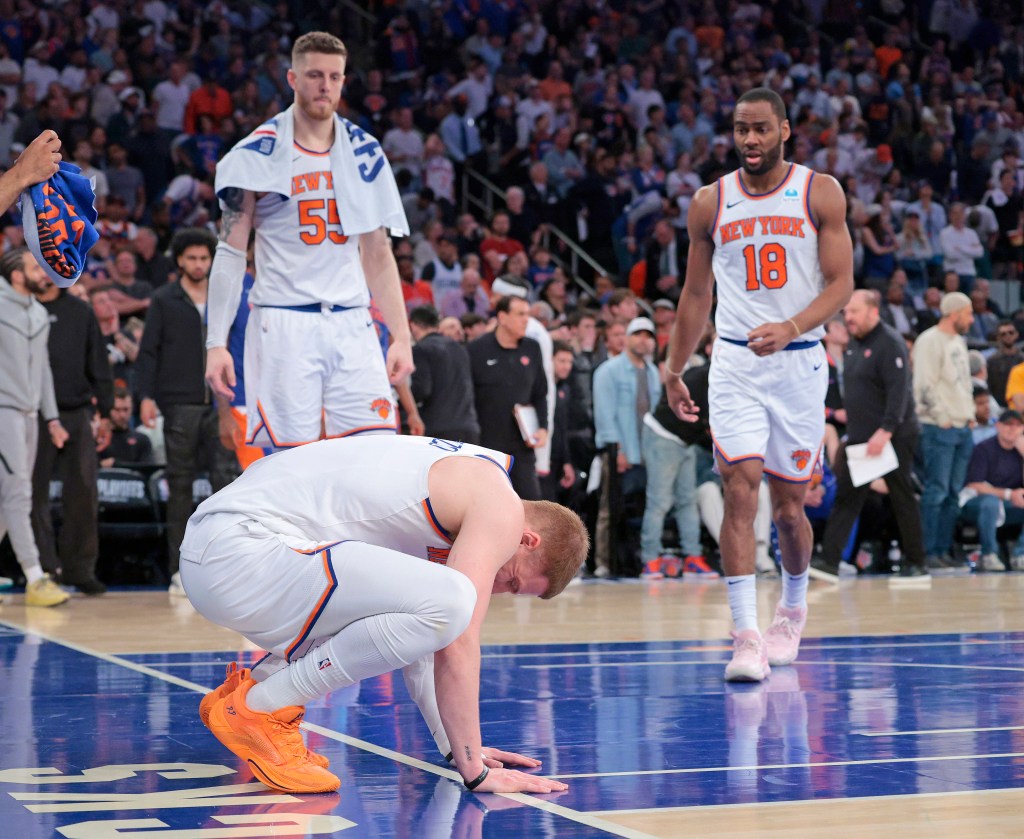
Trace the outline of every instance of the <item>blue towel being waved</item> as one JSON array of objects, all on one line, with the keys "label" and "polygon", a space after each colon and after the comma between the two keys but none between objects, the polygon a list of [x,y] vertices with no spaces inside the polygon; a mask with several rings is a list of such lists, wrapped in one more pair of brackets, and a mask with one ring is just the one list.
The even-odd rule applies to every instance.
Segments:
[{"label": "blue towel being waved", "polygon": [[47,181],[31,187],[22,194],[21,203],[25,242],[46,273],[58,287],[67,288],[76,282],[85,267],[87,253],[100,237],[94,226],[97,216],[94,205],[95,196],[90,179],[80,174],[80,168],[70,163],[60,162],[58,172]]}]

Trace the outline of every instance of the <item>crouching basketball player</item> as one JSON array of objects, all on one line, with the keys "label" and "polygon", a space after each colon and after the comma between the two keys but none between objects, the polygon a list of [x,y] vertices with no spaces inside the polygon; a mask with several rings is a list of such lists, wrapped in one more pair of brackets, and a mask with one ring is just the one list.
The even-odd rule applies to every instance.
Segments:
[{"label": "crouching basketball player", "polygon": [[277,790],[312,793],[336,790],[341,784],[322,757],[306,749],[299,730],[305,704],[358,681],[400,668],[441,753],[453,761],[469,789],[484,792],[554,792],[568,788],[562,783],[504,768],[505,763],[536,768],[540,761],[482,746],[479,716],[480,633],[491,595],[503,592],[553,598],[572,580],[588,552],[588,535],[578,515],[551,502],[521,502],[507,478],[511,457],[491,449],[426,437],[371,436],[328,440],[284,452],[254,463],[239,479],[201,504],[189,522],[181,550],[181,581],[195,608],[209,620],[239,632],[270,653],[250,671],[229,668],[228,679],[201,701],[200,716],[221,742],[250,765],[259,780]]}]

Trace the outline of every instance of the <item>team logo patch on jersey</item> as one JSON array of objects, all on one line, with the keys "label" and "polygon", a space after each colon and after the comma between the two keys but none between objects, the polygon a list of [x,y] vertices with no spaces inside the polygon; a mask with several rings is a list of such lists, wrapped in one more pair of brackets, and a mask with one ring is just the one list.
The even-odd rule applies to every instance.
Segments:
[{"label": "team logo patch on jersey", "polygon": [[328,658],[318,661],[318,670],[322,671],[332,666],[332,661]]},{"label": "team logo patch on jersey", "polygon": [[437,547],[427,546],[427,559],[432,562],[443,565],[447,563],[450,552],[450,547]]},{"label": "team logo patch on jersey", "polygon": [[808,449],[799,449],[792,452],[791,456],[798,471],[803,471],[807,466],[812,454]]},{"label": "team logo patch on jersey", "polygon": [[384,420],[388,419],[392,409],[392,405],[390,399],[381,398],[374,400],[371,404],[371,410]]},{"label": "team logo patch on jersey", "polygon": [[268,156],[272,154],[276,142],[274,137],[270,136],[263,136],[256,139],[252,142],[242,146],[243,149],[252,150],[264,155]]}]

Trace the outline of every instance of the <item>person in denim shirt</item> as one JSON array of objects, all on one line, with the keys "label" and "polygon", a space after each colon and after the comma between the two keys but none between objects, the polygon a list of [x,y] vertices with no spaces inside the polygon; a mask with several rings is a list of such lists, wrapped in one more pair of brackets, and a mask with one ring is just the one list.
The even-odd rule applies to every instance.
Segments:
[{"label": "person in denim shirt", "polygon": [[608,577],[613,570],[620,570],[618,564],[612,564],[614,527],[613,521],[621,510],[621,497],[632,491],[642,491],[645,484],[642,460],[640,431],[643,417],[660,399],[661,385],[657,369],[650,360],[655,348],[655,327],[648,317],[637,317],[627,325],[626,351],[600,365],[594,373],[593,389],[596,442],[602,458],[601,498],[595,543],[595,576]]}]

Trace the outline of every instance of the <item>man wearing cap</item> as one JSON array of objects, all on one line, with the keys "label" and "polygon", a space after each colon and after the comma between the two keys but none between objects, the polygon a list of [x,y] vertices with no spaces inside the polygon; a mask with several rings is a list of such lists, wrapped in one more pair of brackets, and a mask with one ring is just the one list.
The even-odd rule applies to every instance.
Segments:
[{"label": "man wearing cap", "polygon": [[912,350],[913,394],[921,427],[920,451],[924,465],[925,483],[921,504],[927,565],[933,569],[953,567],[957,564],[952,555],[953,533],[958,512],[958,495],[964,483],[973,445],[970,426],[975,414],[967,346],[963,337],[974,320],[970,297],[960,292],[953,292],[942,297],[940,323],[922,332]]},{"label": "man wearing cap", "polygon": [[[626,326],[626,350],[598,366],[593,376],[593,397],[596,447],[602,452],[602,473],[601,496],[595,541],[595,574],[603,576],[628,570],[629,557],[617,556],[617,545],[612,543],[617,537],[616,524],[623,496],[633,491],[643,491],[646,481],[642,467],[641,429],[644,417],[658,404],[661,388],[657,369],[650,360],[655,348],[655,325],[647,317],[634,317]],[[657,570],[652,562],[643,572],[653,576]],[[657,556],[644,558],[657,561]]]},{"label": "man wearing cap", "polygon": [[859,515],[870,489],[869,483],[855,488],[851,480],[847,459],[847,446],[866,442],[868,458],[880,455],[888,442],[896,451],[899,467],[883,477],[888,488],[894,517],[899,527],[904,557],[900,572],[903,577],[926,576],[920,514],[911,479],[912,466],[918,438],[918,426],[910,384],[910,366],[905,341],[895,329],[881,321],[878,295],[876,291],[856,290],[843,311],[851,339],[845,356],[844,381],[847,416],[846,437],[839,449],[832,467],[837,480],[837,495],[824,533],[821,566],[815,567],[838,578],[838,565],[851,530]]},{"label": "man wearing cap", "polygon": [[[1001,525],[1024,525],[1024,421],[1018,411],[1009,409],[1002,412],[996,423],[996,434],[975,446],[967,470],[967,488],[976,493],[962,508],[961,515],[967,521],[977,525],[981,547],[980,571],[1005,571],[1005,566],[999,555],[997,530]],[[1010,564],[1013,571],[1024,571],[1024,530],[1013,548]]]}]

